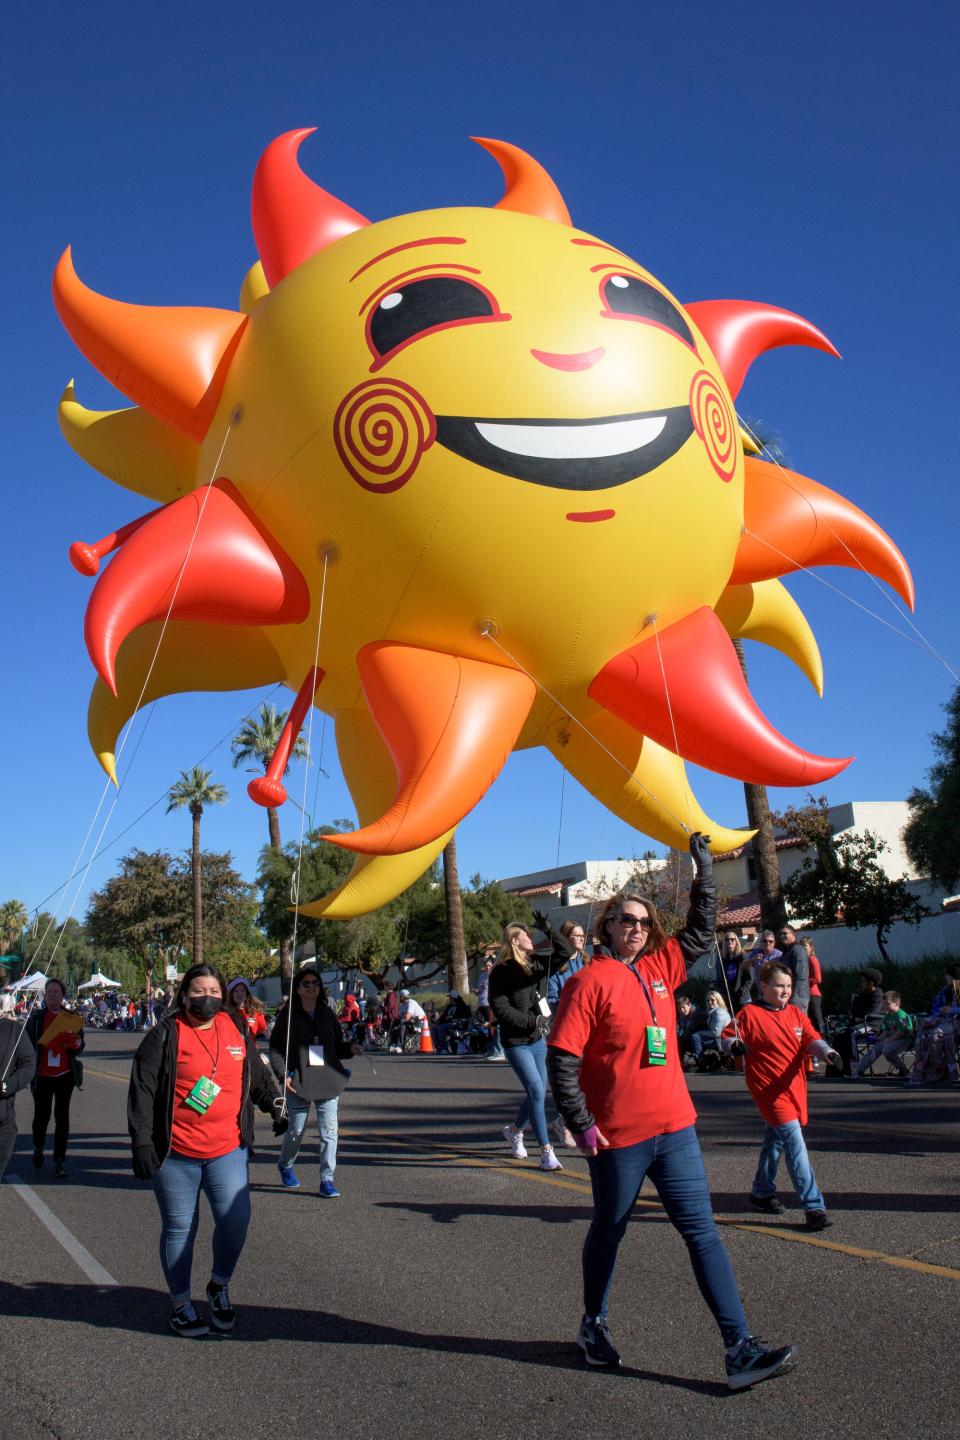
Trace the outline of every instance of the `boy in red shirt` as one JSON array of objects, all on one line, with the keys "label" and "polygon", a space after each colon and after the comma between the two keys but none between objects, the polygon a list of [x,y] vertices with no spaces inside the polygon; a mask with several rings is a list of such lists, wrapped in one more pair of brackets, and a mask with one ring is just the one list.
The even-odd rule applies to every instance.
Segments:
[{"label": "boy in red shirt", "polygon": [[842,1058],[817,1033],[805,1012],[790,1003],[793,976],[785,966],[774,960],[763,965],[759,975],[760,1001],[744,1008],[737,1018],[738,1037],[724,1038],[723,1047],[743,1056],[746,1084],[766,1124],[758,1166],[749,1199],[754,1208],[770,1214],[782,1214],[786,1208],[777,1196],[776,1175],[781,1156],[785,1156],[790,1177],[805,1214],[807,1230],[820,1231],[834,1223],[828,1214],[808,1156],[802,1128],[807,1122],[806,1058],[823,1058],[842,1069]]}]

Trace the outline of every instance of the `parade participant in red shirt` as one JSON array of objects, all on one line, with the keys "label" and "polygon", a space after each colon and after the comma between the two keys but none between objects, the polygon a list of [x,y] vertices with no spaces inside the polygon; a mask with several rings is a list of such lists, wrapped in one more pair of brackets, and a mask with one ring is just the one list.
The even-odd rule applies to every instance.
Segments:
[{"label": "parade participant in red shirt", "polygon": [[824,1025],[822,1003],[822,968],[819,960],[815,953],[812,938],[803,938],[800,943],[804,946],[808,954],[810,999],[808,1013],[816,1030],[821,1036],[824,1031]]},{"label": "parade participant in red shirt", "polygon": [[737,1018],[738,1037],[727,1038],[724,1045],[733,1053],[745,1055],[744,1069],[747,1086],[766,1124],[757,1171],[749,1198],[753,1207],[766,1213],[781,1215],[786,1208],[777,1196],[776,1175],[780,1159],[785,1155],[790,1178],[805,1213],[807,1229],[820,1231],[832,1224],[808,1157],[802,1129],[808,1119],[806,1064],[808,1058],[824,1058],[840,1070],[843,1061],[837,1052],[817,1034],[805,1011],[789,1003],[792,990],[792,977],[788,968],[776,960],[762,966],[759,979],[762,1000],[744,1009]]},{"label": "parade participant in red shirt", "polygon": [[192,1339],[209,1333],[209,1324],[198,1315],[191,1298],[191,1271],[200,1189],[206,1194],[214,1217],[212,1274],[206,1290],[212,1326],[221,1333],[233,1330],[236,1320],[227,1289],[244,1244],[250,1217],[248,1162],[253,1145],[253,1102],[274,1118],[274,1134],[281,1134],[287,1127],[280,1094],[270,1069],[261,1060],[243,1019],[224,1012],[225,986],[219,971],[207,965],[194,965],[184,974],[173,1011],[146,1035],[134,1057],[128,1097],[128,1122],[133,1150],[133,1170],[138,1178],[151,1180],[161,1214],[161,1262],[174,1307],[170,1325],[176,1334]]},{"label": "parade participant in red shirt", "polygon": [[577,1341],[589,1366],[613,1368],[621,1363],[607,1325],[607,1303],[619,1245],[645,1177],[652,1178],[668,1216],[688,1247],[696,1281],[723,1336],[728,1387],[738,1390],[785,1373],[798,1362],[794,1345],[771,1350],[750,1333],[729,1259],[713,1220],[710,1194],[677,1046],[674,992],[685,981],[688,967],[714,947],[716,892],[708,837],[695,833],[689,841],[695,869],[687,921],[675,939],[667,939],[651,901],[629,890],[609,899],[599,912],[593,962],[565,984],[549,1042],[548,1071],[559,1112],[589,1161],[595,1209],[583,1250],[584,1312]]},{"label": "parade participant in red shirt", "polygon": [[246,979],[236,978],[227,984],[227,1009],[235,1013],[237,1019],[242,1018],[254,1039],[267,1034],[268,1028],[265,1014],[252,995]]},{"label": "parade participant in red shirt", "polygon": [[59,979],[51,976],[46,982],[43,1007],[31,1014],[26,1025],[26,1035],[37,1052],[37,1071],[33,1086],[34,1114],[32,1129],[33,1150],[32,1161],[35,1170],[43,1167],[45,1139],[52,1112],[54,1120],[53,1173],[56,1178],[63,1179],[67,1176],[65,1160],[70,1128],[69,1118],[71,1099],[81,1077],[76,1058],[84,1048],[83,1028],[79,1016],[63,1009],[64,987]]}]

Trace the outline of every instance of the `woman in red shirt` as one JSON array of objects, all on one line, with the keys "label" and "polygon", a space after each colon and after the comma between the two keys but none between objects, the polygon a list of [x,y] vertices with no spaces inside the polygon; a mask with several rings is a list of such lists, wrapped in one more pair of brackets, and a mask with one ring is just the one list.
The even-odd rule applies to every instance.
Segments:
[{"label": "woman in red shirt", "polygon": [[267,1034],[268,1028],[265,1014],[251,994],[247,981],[241,978],[237,978],[230,981],[227,986],[227,1010],[233,1012],[236,1018],[246,1025],[254,1039]]},{"label": "woman in red shirt", "polygon": [[728,1256],[713,1220],[710,1192],[694,1124],[696,1116],[683,1075],[677,1044],[674,993],[685,980],[689,966],[715,946],[716,892],[708,837],[695,832],[689,841],[695,869],[687,921],[675,939],[665,937],[652,902],[629,890],[610,898],[599,912],[593,961],[565,984],[549,1042],[548,1071],[558,1109],[577,1144],[588,1156],[595,1211],[583,1248],[584,1312],[577,1341],[589,1366],[615,1368],[621,1361],[608,1332],[607,1305],[618,1249],[645,1177],[651,1176],[669,1218],[688,1247],[697,1283],[722,1335],[728,1386],[736,1391],[786,1372],[797,1363],[793,1345],[771,1350],[750,1333]]},{"label": "woman in red shirt", "polygon": [[84,1048],[83,1028],[78,1015],[63,1011],[64,986],[58,978],[50,976],[45,985],[43,1006],[30,1015],[25,1028],[27,1036],[37,1051],[37,1070],[33,1086],[34,1112],[32,1131],[33,1147],[32,1162],[35,1169],[43,1168],[45,1140],[52,1110],[54,1119],[53,1172],[56,1178],[65,1179],[67,1175],[65,1161],[70,1129],[69,1113],[72,1096],[80,1078],[77,1058]]},{"label": "woman in red shirt", "polygon": [[813,940],[804,937],[801,942],[808,954],[809,972],[809,997],[808,1014],[815,1028],[821,1036],[824,1032],[824,1025],[822,1005],[822,968],[818,958],[814,953]]},{"label": "woman in red shirt", "polygon": [[128,1122],[133,1148],[133,1167],[136,1177],[151,1180],[161,1213],[160,1259],[174,1307],[170,1323],[176,1333],[192,1339],[209,1333],[209,1324],[198,1315],[191,1300],[192,1257],[199,1216],[199,1192],[204,1190],[214,1216],[213,1265],[206,1291],[213,1327],[222,1333],[234,1329],[236,1318],[227,1289],[244,1244],[250,1217],[248,1161],[253,1145],[253,1102],[274,1118],[275,1135],[288,1128],[279,1091],[268,1066],[263,1064],[243,1020],[224,1012],[225,986],[218,970],[204,964],[191,967],[183,977],[173,1011],[148,1033],[134,1056],[128,1099]]}]

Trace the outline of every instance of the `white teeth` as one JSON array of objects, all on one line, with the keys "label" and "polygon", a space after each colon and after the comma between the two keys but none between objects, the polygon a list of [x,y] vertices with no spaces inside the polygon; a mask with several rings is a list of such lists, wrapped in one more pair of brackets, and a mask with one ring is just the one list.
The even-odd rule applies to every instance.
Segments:
[{"label": "white teeth", "polygon": [[519,425],[474,422],[482,438],[499,449],[524,456],[548,459],[586,459],[613,456],[639,449],[657,439],[666,424],[666,416],[661,415],[628,420],[570,425]]}]

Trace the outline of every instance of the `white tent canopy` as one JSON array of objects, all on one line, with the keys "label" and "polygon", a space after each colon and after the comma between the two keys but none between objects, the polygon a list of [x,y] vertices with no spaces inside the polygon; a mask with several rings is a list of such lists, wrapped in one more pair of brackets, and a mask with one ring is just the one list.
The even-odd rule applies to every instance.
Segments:
[{"label": "white tent canopy", "polygon": [[119,988],[120,983],[107,977],[102,972],[98,971],[91,976],[90,980],[78,986],[78,990],[83,990],[95,988]]},{"label": "white tent canopy", "polygon": [[9,991],[19,991],[38,992],[44,989],[48,978],[43,972],[35,971],[31,975],[22,977],[12,982],[3,988]]}]

